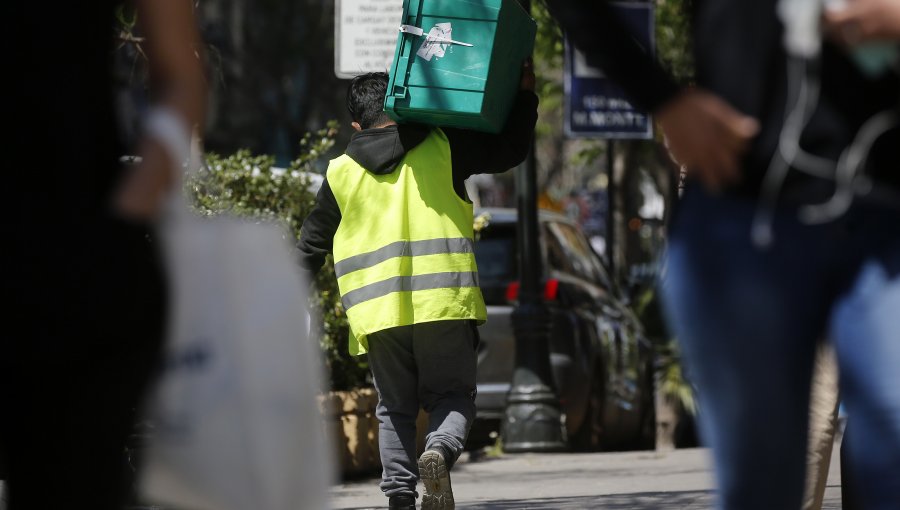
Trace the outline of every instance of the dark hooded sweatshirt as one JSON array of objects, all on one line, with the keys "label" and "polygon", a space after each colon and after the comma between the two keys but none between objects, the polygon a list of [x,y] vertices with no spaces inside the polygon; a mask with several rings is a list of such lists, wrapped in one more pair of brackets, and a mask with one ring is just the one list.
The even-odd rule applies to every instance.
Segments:
[{"label": "dark hooded sweatshirt", "polygon": [[[483,173],[492,174],[504,172],[524,161],[531,143],[537,118],[537,97],[533,92],[519,91],[504,128],[499,134],[495,134],[452,128],[441,128],[449,140],[454,190],[461,198],[468,200],[463,182],[470,176]],[[366,170],[379,175],[390,174],[395,170],[406,154],[424,140],[432,128],[415,124],[405,124],[359,131],[352,136],[345,153]],[[326,255],[332,251],[333,239],[341,220],[341,212],[326,177],[318,193],[315,206],[303,224],[298,246],[301,253],[301,267],[313,273],[317,272],[324,263]]]}]

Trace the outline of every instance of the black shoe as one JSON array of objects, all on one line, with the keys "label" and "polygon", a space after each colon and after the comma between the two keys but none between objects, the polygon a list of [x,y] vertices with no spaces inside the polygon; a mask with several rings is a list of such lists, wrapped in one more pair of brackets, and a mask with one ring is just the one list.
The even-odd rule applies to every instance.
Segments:
[{"label": "black shoe", "polygon": [[422,503],[422,510],[455,510],[455,505],[447,462],[442,452],[435,450],[426,450],[419,458],[418,463],[420,478],[423,483],[424,489]]},{"label": "black shoe", "polygon": [[389,509],[394,510],[416,510],[416,501],[415,497],[406,495],[402,495],[400,496],[393,496],[389,498]]}]

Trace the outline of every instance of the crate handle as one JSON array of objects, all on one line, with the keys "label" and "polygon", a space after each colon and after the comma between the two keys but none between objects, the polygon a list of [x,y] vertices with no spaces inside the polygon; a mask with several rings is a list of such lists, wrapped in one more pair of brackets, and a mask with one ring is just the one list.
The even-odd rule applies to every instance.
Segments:
[{"label": "crate handle", "polygon": [[[426,36],[426,42],[436,43],[453,44],[467,47],[471,47],[475,46],[472,44],[440,37]],[[423,36],[425,33],[422,28],[411,25],[404,24],[399,27],[399,32],[410,34],[416,36]]]},{"label": "crate handle", "polygon": [[421,36],[425,33],[422,28],[411,25],[404,24],[399,27],[399,31],[402,33],[407,33],[416,36]]},{"label": "crate handle", "polygon": [[[410,70],[412,58],[410,58],[413,53],[411,40],[402,40],[397,64],[398,72],[397,76],[401,76],[398,71],[402,69],[403,75],[408,75]],[[407,86],[394,84],[389,92],[388,97],[399,99],[405,99],[407,96]],[[422,29],[414,25],[402,24],[398,30],[403,34],[408,34],[414,36],[420,36],[425,33]]]}]

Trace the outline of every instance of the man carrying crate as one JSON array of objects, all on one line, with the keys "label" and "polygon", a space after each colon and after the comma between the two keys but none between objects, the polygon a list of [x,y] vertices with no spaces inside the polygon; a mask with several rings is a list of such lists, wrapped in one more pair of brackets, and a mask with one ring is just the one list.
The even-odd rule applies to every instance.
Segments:
[{"label": "man carrying crate", "polygon": [[[524,64],[518,93],[504,129],[497,134],[411,124],[397,125],[382,110],[389,76],[376,72],[355,77],[349,87],[347,105],[356,131],[343,155],[331,161],[312,212],[303,224],[299,246],[304,267],[313,273],[321,268],[328,253],[334,253],[335,273],[351,329],[350,354],[367,354],[378,394],[379,444],[383,470],[382,488],[392,509],[415,509],[417,479],[424,481],[422,509],[454,509],[449,470],[460,455],[475,413],[477,325],[487,317],[478,281],[473,238],[473,207],[464,190],[464,180],[475,173],[501,173],[525,160],[537,118],[533,72],[530,61]],[[425,452],[417,460],[415,423],[420,407],[430,414]]]}]

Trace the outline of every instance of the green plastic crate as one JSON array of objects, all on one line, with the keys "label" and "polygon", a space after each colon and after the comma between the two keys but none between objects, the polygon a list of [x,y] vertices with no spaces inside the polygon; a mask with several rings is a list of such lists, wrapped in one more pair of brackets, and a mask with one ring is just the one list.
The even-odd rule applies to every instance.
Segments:
[{"label": "green plastic crate", "polygon": [[404,0],[402,21],[385,100],[385,111],[397,122],[417,122],[434,125],[465,128],[496,133],[502,129],[519,86],[522,62],[532,54],[537,25],[515,0]]}]

